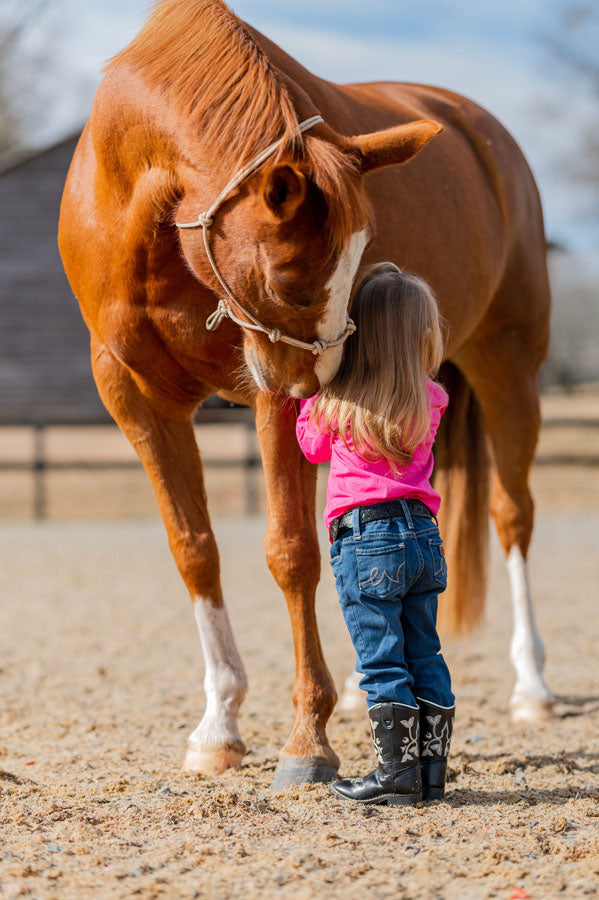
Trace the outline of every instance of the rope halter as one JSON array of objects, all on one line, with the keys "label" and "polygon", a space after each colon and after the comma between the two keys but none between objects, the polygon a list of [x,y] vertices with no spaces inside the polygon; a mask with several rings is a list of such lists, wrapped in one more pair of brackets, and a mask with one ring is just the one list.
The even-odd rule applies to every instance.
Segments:
[{"label": "rope halter", "polygon": [[[306,342],[284,334],[277,328],[270,329],[258,320],[252,313],[239,303],[224,280],[216,264],[210,247],[209,230],[213,223],[215,214],[229,194],[280,148],[282,138],[267,147],[234,176],[227,184],[207,211],[200,213],[196,221],[187,223],[175,222],[177,228],[184,229],[201,227],[206,255],[213,271],[226,296],[219,299],[217,307],[208,317],[205,324],[207,330],[212,331],[217,329],[224,318],[229,318],[241,327],[249,330],[260,331],[267,334],[272,343],[283,342],[299,348],[311,350],[314,355],[319,356],[327,349],[341,344],[355,331],[356,327],[352,320],[347,316],[345,330],[335,339],[330,341],[318,340]],[[303,133],[324,121],[320,115],[315,115],[299,123],[299,132]],[[234,305],[249,321],[239,318],[229,304]]]}]

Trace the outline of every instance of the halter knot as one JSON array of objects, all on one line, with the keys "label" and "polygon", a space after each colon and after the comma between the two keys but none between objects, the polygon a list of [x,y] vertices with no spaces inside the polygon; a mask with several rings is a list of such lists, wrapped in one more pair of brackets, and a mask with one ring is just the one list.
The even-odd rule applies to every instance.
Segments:
[{"label": "halter knot", "polygon": [[221,323],[223,319],[229,315],[229,311],[224,301],[220,299],[216,308],[207,318],[205,324],[206,329],[210,331],[217,329]]},{"label": "halter knot", "polygon": [[[215,214],[232,191],[238,187],[246,178],[252,174],[271,156],[280,148],[282,139],[278,139],[260,153],[228,182],[209,209],[199,214],[195,222],[175,222],[176,227],[183,229],[201,227],[206,256],[214,274],[231,305],[221,298],[216,309],[206,320],[205,328],[210,331],[218,328],[226,316],[242,328],[266,333],[272,343],[282,341],[292,346],[310,350],[316,356],[322,355],[328,348],[341,345],[348,336],[355,331],[355,326],[349,317],[344,331],[336,339],[327,341],[319,340],[310,343],[281,333],[280,329],[270,329],[257,319],[252,312],[240,304],[225,281],[215,261],[210,247],[209,230],[213,223]],[[324,121],[320,115],[314,115],[298,124],[299,132],[302,134]],[[245,317],[241,319],[234,311],[239,309]]]}]

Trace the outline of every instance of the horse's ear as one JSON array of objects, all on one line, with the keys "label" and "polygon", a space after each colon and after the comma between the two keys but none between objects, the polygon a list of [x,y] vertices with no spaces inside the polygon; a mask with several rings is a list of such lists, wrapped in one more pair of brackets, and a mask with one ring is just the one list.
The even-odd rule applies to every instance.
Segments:
[{"label": "horse's ear", "polygon": [[442,126],[436,122],[422,119],[380,131],[353,137],[349,140],[359,154],[362,174],[383,167],[407,162],[414,156],[427,144],[430,139],[442,131]]},{"label": "horse's ear", "polygon": [[286,221],[291,220],[306,196],[306,177],[292,165],[284,163],[273,166],[267,170],[262,181],[261,190],[262,198],[268,210],[280,221]]}]

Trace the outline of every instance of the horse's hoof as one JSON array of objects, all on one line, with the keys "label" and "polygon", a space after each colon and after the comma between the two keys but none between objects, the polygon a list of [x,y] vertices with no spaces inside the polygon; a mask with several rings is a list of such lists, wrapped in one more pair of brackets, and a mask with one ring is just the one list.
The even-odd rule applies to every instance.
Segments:
[{"label": "horse's hoof", "polygon": [[513,701],[510,708],[512,722],[524,722],[537,723],[547,721],[553,719],[555,715],[554,708],[554,698],[550,697],[539,699],[524,699]]},{"label": "horse's hoof", "polygon": [[327,783],[335,779],[338,774],[338,767],[333,765],[330,761],[319,757],[293,757],[285,756],[280,759],[271,784],[271,789],[280,791],[285,790],[294,785],[300,785],[306,783]]},{"label": "horse's hoof", "polygon": [[203,748],[190,742],[182,766],[182,771],[208,775],[218,775],[230,768],[240,768],[245,751],[231,747],[215,748]]}]

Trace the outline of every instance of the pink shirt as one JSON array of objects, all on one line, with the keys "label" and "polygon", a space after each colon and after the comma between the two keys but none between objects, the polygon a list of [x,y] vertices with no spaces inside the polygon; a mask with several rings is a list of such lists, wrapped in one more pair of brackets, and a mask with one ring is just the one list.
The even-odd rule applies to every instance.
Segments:
[{"label": "pink shirt", "polygon": [[429,485],[434,463],[432,451],[434,440],[442,415],[448,405],[448,396],[439,384],[429,381],[428,386],[432,410],[430,433],[425,441],[417,447],[411,463],[396,473],[384,458],[373,461],[365,460],[354,449],[348,436],[349,450],[340,436],[329,433],[323,434],[309,416],[317,395],[300,402],[300,413],[297,421],[296,432],[301,449],[308,460],[313,463],[330,462],[324,519],[328,531],[332,519],[357,506],[369,505],[392,499],[414,498],[423,501],[435,516],[440,506],[440,495]]}]

